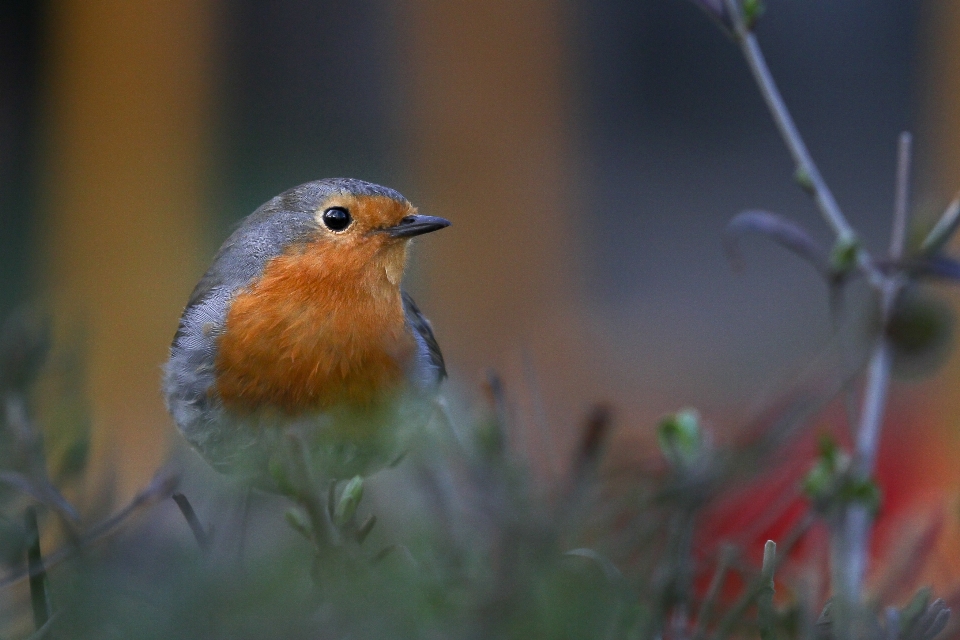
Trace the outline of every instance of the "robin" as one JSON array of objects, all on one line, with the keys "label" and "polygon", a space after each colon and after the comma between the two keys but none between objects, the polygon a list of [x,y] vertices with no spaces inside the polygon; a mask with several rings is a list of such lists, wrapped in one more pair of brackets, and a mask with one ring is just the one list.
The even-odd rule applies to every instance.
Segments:
[{"label": "robin", "polygon": [[402,195],[392,189],[355,179],[337,178],[309,182],[278,195],[246,218],[222,246],[188,300],[172,344],[163,383],[168,409],[187,440],[218,470],[249,475],[261,484],[270,483],[268,470],[293,439],[304,446],[317,470],[330,480],[370,473],[399,455],[411,435],[426,422],[427,409],[446,373],[443,359],[429,323],[401,286],[410,239],[449,226],[449,220],[420,214]]}]

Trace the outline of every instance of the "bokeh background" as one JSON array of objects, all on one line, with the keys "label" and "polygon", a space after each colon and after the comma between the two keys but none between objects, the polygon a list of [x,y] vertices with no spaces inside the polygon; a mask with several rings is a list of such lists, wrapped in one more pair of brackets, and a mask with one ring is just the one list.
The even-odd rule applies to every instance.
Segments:
[{"label": "bokeh background", "polygon": [[[736,49],[695,5],[683,0],[488,0],[480,2],[349,0],[271,2],[194,0],[6,0],[0,4],[0,310],[37,299],[53,310],[61,340],[84,340],[94,432],[94,464],[115,474],[127,495],[151,477],[177,436],[159,395],[160,370],[183,304],[216,248],[236,221],[281,190],[318,177],[353,176],[394,186],[427,213],[449,217],[454,227],[418,243],[408,285],[432,320],[452,374],[451,392],[469,400],[488,369],[501,371],[517,412],[548,425],[556,446],[545,450],[530,438],[527,451],[542,466],[558,462],[590,402],[603,399],[615,408],[620,452],[642,454],[658,415],[692,404],[720,431],[740,425],[829,345],[832,331],[825,288],[811,268],[761,242],[746,242],[746,270],[734,273],[719,241],[725,222],[742,208],[763,208],[790,215],[828,240],[813,205],[792,182],[793,167]],[[906,128],[917,134],[914,207],[919,216],[937,215],[960,185],[960,6],[949,0],[849,0],[843,3],[771,0],[757,33],[796,119],[842,206],[873,248],[883,247],[891,218],[896,136]],[[897,461],[889,486],[910,485],[912,505],[953,494],[960,476],[960,359],[954,356],[935,378],[896,387],[885,446]]]}]

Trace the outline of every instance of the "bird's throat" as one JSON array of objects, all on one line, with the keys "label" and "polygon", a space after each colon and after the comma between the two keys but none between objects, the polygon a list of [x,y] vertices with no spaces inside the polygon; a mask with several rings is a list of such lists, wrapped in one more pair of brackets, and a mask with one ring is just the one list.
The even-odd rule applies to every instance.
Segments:
[{"label": "bird's throat", "polygon": [[342,405],[367,406],[389,398],[401,390],[416,347],[406,323],[399,283],[402,276],[405,249],[398,254],[342,255],[306,246],[272,259],[266,266],[261,277],[235,296],[228,309],[215,360],[217,372],[215,391],[227,409],[248,412],[268,406],[293,415]]}]

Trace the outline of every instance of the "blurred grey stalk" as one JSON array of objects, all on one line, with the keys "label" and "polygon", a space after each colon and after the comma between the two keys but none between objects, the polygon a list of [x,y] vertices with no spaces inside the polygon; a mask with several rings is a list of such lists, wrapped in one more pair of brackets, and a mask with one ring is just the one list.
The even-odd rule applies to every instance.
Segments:
[{"label": "blurred grey stalk", "polygon": [[[809,153],[772,77],[752,28],[762,8],[757,0],[723,0],[722,8],[716,0],[699,0],[698,4],[723,25],[740,48],[781,135],[797,166],[797,180],[814,199],[824,219],[836,235],[832,259],[845,255],[850,257],[849,264],[831,264],[836,271],[857,269],[875,292],[880,302],[880,327],[887,327],[896,299],[908,280],[896,266],[902,264],[907,223],[911,138],[907,132],[900,136],[893,227],[888,259],[895,268],[888,270],[881,269],[860,242],[856,233],[845,217]],[[861,604],[863,582],[866,571],[873,519],[871,508],[865,501],[850,500],[843,503],[830,523],[832,541],[831,558],[832,588],[838,616],[837,637],[846,637],[851,619]],[[869,484],[872,480],[891,376],[892,348],[885,330],[881,328],[876,336],[867,368],[855,437],[855,449],[851,467],[852,481]]]}]

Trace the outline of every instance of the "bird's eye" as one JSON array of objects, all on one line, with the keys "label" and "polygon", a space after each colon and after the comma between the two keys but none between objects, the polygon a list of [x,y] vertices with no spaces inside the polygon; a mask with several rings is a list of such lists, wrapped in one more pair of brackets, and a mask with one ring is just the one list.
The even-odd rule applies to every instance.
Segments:
[{"label": "bird's eye", "polygon": [[337,232],[342,231],[348,227],[351,223],[352,219],[349,213],[345,208],[339,207],[332,207],[324,211],[322,219],[326,227],[333,231]]}]

